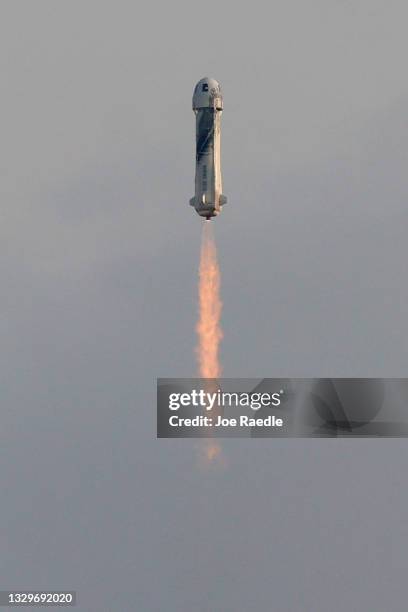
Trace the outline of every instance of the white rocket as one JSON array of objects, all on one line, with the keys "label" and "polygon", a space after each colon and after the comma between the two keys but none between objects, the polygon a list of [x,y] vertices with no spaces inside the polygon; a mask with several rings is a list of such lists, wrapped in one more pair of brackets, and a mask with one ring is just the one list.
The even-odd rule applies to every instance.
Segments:
[{"label": "white rocket", "polygon": [[203,78],[197,84],[194,90],[192,105],[196,118],[196,161],[195,184],[195,195],[190,201],[190,205],[194,207],[198,214],[207,220],[219,214],[222,205],[226,203],[227,199],[222,193],[221,163],[220,154],[220,124],[223,107],[223,99],[219,83],[211,78]]}]

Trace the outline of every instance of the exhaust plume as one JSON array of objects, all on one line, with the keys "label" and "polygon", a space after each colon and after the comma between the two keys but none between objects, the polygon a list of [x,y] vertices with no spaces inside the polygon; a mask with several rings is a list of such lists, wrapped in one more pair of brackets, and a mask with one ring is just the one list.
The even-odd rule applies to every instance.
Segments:
[{"label": "exhaust plume", "polygon": [[210,222],[205,222],[203,230],[199,272],[199,318],[196,328],[198,339],[197,354],[200,378],[219,378],[221,374],[221,368],[219,358],[219,345],[223,336],[220,324],[222,305],[220,297],[220,274],[217,259],[216,247]]},{"label": "exhaust plume", "polygon": [[[199,272],[199,315],[196,330],[198,338],[198,343],[196,350],[200,378],[218,379],[221,375],[221,368],[219,354],[219,346],[223,336],[220,323],[222,304],[220,296],[220,274],[217,259],[216,247],[210,222],[204,222],[202,238]],[[216,440],[208,439],[205,445],[203,456],[204,465],[207,465],[215,461],[222,462],[221,449]],[[213,387],[213,380],[208,384]]]}]

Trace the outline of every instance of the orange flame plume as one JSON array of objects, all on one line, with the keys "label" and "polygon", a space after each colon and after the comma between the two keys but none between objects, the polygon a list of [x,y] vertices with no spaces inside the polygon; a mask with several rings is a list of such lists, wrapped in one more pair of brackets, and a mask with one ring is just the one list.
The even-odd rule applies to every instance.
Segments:
[{"label": "orange flame plume", "polygon": [[[216,247],[210,222],[206,221],[204,225],[202,239],[199,273],[199,317],[196,329],[198,337],[198,345],[196,349],[200,378],[218,379],[221,375],[221,368],[219,356],[219,346],[223,336],[220,323],[222,304],[220,297],[220,274],[217,259]],[[208,439],[204,451],[204,464],[222,460],[220,445],[214,440]]]},{"label": "orange flame plume", "polygon": [[217,253],[210,222],[205,222],[203,230],[199,274],[199,318],[196,328],[198,339],[197,353],[200,378],[218,378],[221,374],[221,368],[219,358],[219,345],[223,335],[220,324],[222,305],[220,297],[220,274],[217,259]]}]

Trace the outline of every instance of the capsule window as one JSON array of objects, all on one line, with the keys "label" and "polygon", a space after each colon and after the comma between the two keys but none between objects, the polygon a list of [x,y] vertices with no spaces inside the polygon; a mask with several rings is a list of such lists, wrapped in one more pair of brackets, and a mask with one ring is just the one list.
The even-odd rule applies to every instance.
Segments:
[{"label": "capsule window", "polygon": [[205,82],[202,86],[202,92],[208,92],[208,84],[206,83]]}]

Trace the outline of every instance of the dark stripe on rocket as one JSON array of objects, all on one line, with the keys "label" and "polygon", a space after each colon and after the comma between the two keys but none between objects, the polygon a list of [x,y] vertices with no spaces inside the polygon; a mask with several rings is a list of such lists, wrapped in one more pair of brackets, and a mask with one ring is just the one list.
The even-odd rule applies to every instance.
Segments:
[{"label": "dark stripe on rocket", "polygon": [[214,110],[211,108],[199,110],[200,112],[197,124],[196,158],[197,162],[199,162],[202,156],[208,153],[211,146],[213,146],[214,132]]}]

